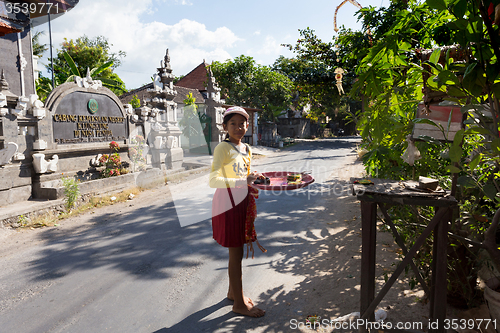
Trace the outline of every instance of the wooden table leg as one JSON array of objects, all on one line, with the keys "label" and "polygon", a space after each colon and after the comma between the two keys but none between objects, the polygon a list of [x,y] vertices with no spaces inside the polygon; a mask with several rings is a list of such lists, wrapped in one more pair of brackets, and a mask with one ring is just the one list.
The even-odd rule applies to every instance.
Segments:
[{"label": "wooden table leg", "polygon": [[[361,270],[360,314],[362,316],[373,300],[375,296],[375,275],[376,253],[376,220],[377,204],[371,202],[361,201],[362,234],[362,247]],[[374,321],[374,313],[370,313],[369,321]],[[366,327],[361,327],[358,332],[367,332]]]},{"label": "wooden table leg", "polygon": [[436,328],[432,328],[428,331],[443,333],[445,332],[444,325],[444,320],[446,317],[447,293],[447,251],[448,239],[447,235],[448,229],[448,223],[451,219],[452,209],[447,207],[445,208],[436,208],[436,214],[441,209],[445,209],[447,210],[443,217],[434,230],[434,237],[433,248],[431,289],[430,308],[430,319],[432,323],[437,323]]}]

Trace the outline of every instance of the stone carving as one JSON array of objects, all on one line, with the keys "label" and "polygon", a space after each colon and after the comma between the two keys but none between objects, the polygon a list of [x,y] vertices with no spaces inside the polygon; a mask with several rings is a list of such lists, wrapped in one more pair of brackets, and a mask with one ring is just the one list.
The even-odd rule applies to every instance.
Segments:
[{"label": "stone carving", "polygon": [[22,53],[19,55],[19,59],[20,71],[24,71],[26,67],[27,63],[27,60],[25,58]]},{"label": "stone carving", "polygon": [[33,166],[35,170],[36,173],[40,173],[57,172],[58,157],[57,155],[53,155],[50,161],[45,160],[45,154],[40,153],[32,154],[33,158]]},{"label": "stone carving", "polygon": [[163,137],[161,136],[155,136],[154,143],[154,147],[157,149],[162,149],[163,147]]},{"label": "stone carving", "polygon": [[166,54],[164,58],[164,66],[162,67],[168,66],[169,69],[170,67],[170,60],[169,51],[167,48],[166,53]]},{"label": "stone carving", "polygon": [[157,108],[152,108],[151,111],[151,115],[149,115],[153,118],[154,118],[158,115],[160,110]]},{"label": "stone carving", "polygon": [[39,119],[43,119],[46,115],[46,110],[42,101],[41,102],[36,94],[31,94],[29,97],[28,109],[32,111],[33,116],[37,117]]},{"label": "stone carving", "polygon": [[157,132],[163,131],[166,130],[166,127],[165,127],[158,122],[154,122],[152,126],[151,125],[152,130],[156,131]]},{"label": "stone carving", "polygon": [[36,150],[45,150],[47,147],[47,143],[46,141],[42,139],[37,139],[33,144],[33,149]]},{"label": "stone carving", "polygon": [[102,86],[102,81],[92,79],[89,68],[87,68],[87,74],[85,78],[83,78],[76,76],[74,80],[76,84],[80,87],[95,89],[101,88]]},{"label": "stone carving", "polygon": [[2,72],[0,79],[0,91],[8,91],[9,89],[9,85],[5,78],[4,71],[3,69]]},{"label": "stone carving", "polygon": [[154,81],[153,82],[153,90],[156,92],[161,92],[163,88],[163,85],[160,80],[160,74],[159,76],[156,72],[153,76]]},{"label": "stone carving", "polygon": [[15,108],[16,109],[11,109],[11,113],[16,116],[19,116],[24,115],[28,107],[29,99],[26,97],[22,97],[22,96],[18,98],[18,102]]},{"label": "stone carving", "polygon": [[220,97],[220,93],[221,89],[217,85],[215,77],[214,77],[210,67],[208,67],[208,79],[209,77],[207,91],[210,91],[210,98],[216,102],[219,103],[223,103],[223,102]]},{"label": "stone carving", "polygon": [[127,115],[133,115],[134,113],[134,109],[131,104],[124,104],[125,112],[126,110]]},{"label": "stone carving", "polygon": [[25,155],[19,152],[18,152],[14,154],[13,159],[13,160],[20,161],[25,159]]},{"label": "stone carving", "polygon": [[12,142],[8,142],[6,147],[0,150],[0,165],[5,165],[9,163],[14,155],[15,155],[18,149],[18,145],[16,143]]},{"label": "stone carving", "polygon": [[100,166],[101,162],[100,164],[100,159],[102,156],[102,154],[99,154],[94,157],[94,158],[90,160],[89,165],[92,167],[96,167]]},{"label": "stone carving", "polygon": [[7,106],[7,99],[6,95],[5,95],[0,92],[0,108],[2,108],[6,106]]},{"label": "stone carving", "polygon": [[149,114],[151,109],[147,106],[142,106],[144,107],[139,108],[141,116],[146,120]]},{"label": "stone carving", "polygon": [[150,132],[147,136],[151,138],[150,145],[153,149],[151,151],[151,160],[154,168],[159,168],[166,167],[168,170],[182,167],[183,154],[183,150],[175,144],[182,133],[175,118],[176,104],[173,100],[177,93],[173,88],[174,75],[170,66],[170,58],[168,48],[164,58],[161,62],[154,77],[153,89],[147,89],[148,96],[144,98],[147,100],[146,109],[142,109],[137,113],[143,116],[150,116]]},{"label": "stone carving", "polygon": [[16,101],[18,97],[9,91],[9,85],[5,77],[3,69],[0,78],[0,115],[5,116],[8,112],[8,108],[5,107],[9,101],[12,103]]}]

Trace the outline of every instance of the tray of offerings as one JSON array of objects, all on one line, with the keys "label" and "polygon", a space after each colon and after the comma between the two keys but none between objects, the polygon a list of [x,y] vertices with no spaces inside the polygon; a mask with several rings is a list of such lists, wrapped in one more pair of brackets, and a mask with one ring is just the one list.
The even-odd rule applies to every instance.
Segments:
[{"label": "tray of offerings", "polygon": [[255,181],[253,186],[257,188],[262,190],[281,191],[291,190],[305,187],[314,182],[314,179],[312,175],[305,173],[292,172],[284,171],[276,171],[274,172],[266,172],[262,173],[263,177]]}]

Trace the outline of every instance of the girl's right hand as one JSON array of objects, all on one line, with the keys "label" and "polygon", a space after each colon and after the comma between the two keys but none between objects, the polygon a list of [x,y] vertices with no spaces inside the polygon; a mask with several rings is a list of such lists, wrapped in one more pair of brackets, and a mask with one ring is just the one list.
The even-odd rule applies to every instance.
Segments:
[{"label": "girl's right hand", "polygon": [[247,178],[247,183],[248,185],[252,185],[255,180],[259,177],[262,176],[261,174],[254,171],[255,172],[250,173]]}]

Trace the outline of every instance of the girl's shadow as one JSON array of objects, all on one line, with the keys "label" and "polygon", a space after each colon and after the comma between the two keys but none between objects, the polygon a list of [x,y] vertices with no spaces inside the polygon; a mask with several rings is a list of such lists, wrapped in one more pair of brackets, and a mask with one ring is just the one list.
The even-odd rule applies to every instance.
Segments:
[{"label": "girl's shadow", "polygon": [[223,300],[211,306],[193,313],[178,323],[169,328],[163,328],[152,333],[174,333],[181,332],[179,333],[192,332],[204,332],[202,331],[212,332],[216,328],[220,327],[221,324],[227,320],[238,315],[232,312],[232,311],[213,319],[202,321],[202,319],[222,308],[233,304],[233,302],[225,298]]}]

